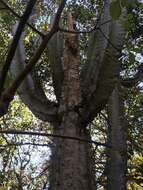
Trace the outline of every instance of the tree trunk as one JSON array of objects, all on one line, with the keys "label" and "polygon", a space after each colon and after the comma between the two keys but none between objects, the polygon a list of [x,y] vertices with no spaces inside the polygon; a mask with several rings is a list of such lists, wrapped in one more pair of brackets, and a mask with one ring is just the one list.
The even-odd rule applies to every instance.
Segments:
[{"label": "tree trunk", "polygon": [[[54,139],[55,146],[53,149],[51,161],[52,167],[50,179],[50,190],[91,190],[95,190],[93,177],[90,162],[91,164],[90,155],[90,148],[91,146],[85,142],[78,141],[69,139],[61,139],[57,138],[59,139]],[[55,134],[69,136],[78,137],[86,139],[90,138],[89,137],[88,131],[84,130],[79,130],[79,119],[77,113],[73,112],[68,112],[60,128],[59,129],[55,128],[54,133]]]},{"label": "tree trunk", "polygon": [[108,142],[111,147],[108,151],[107,154],[107,190],[126,190],[126,180],[127,160],[127,144],[126,146],[127,138],[127,126],[125,122],[123,111],[123,103],[121,99],[118,87],[116,87],[111,96],[109,100],[108,111],[109,121],[108,138]]},{"label": "tree trunk", "polygon": [[[90,163],[91,163],[90,156],[90,149],[91,145],[86,142],[76,141],[78,140],[65,139],[61,139],[53,139],[55,147],[53,148],[51,162],[52,160],[51,166],[50,189],[51,190],[95,190],[93,183],[93,176],[92,178]],[[59,113],[59,117],[61,118],[61,122],[60,127],[54,127],[53,132],[55,134],[67,136],[72,137],[76,137],[85,139],[89,139],[89,134],[85,127],[82,126],[81,121],[80,115],[76,108],[80,105],[81,99],[81,91],[79,73],[80,60],[79,56],[79,52],[77,46],[77,39],[75,35],[71,34],[67,34],[65,37],[65,46],[63,60],[63,66],[64,78],[60,102]],[[73,26],[72,19],[71,15],[69,15],[68,20],[68,29],[73,31]]]}]

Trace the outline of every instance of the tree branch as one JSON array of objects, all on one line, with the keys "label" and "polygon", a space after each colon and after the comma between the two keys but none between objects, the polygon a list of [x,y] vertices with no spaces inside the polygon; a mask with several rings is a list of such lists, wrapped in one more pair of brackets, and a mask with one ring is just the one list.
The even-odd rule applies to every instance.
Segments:
[{"label": "tree branch", "polygon": [[56,96],[57,101],[59,102],[60,100],[62,88],[63,76],[64,76],[63,71],[62,61],[63,53],[63,38],[63,34],[59,32],[55,33],[52,38],[49,42],[48,45],[48,57],[51,70],[52,74],[52,78],[54,90],[54,92]]},{"label": "tree branch", "polygon": [[29,146],[27,145],[35,146],[39,146],[43,147],[44,146],[51,147],[51,146],[50,142],[49,144],[47,143],[48,144],[35,143],[28,142],[24,143],[10,143],[2,145],[0,145],[0,148],[4,148],[14,146]]},{"label": "tree branch", "polygon": [[37,0],[30,0],[22,17],[21,18],[21,19],[16,32],[14,37],[10,48],[7,56],[6,61],[2,69],[0,79],[0,96],[3,90],[6,78],[7,73],[9,69],[10,65],[15,54],[16,49],[22,33],[26,23],[30,15]]},{"label": "tree branch", "polygon": [[13,94],[15,93],[17,89],[20,85],[26,76],[26,75],[30,73],[33,68],[38,61],[45,48],[47,47],[47,44],[54,34],[58,31],[58,27],[60,18],[62,11],[64,8],[66,1],[67,0],[63,0],[60,5],[55,17],[52,28],[51,29],[49,32],[44,38],[41,44],[33,57],[29,63],[28,63],[24,69],[17,77],[9,88],[8,91],[9,92]]},{"label": "tree branch", "polygon": [[[123,26],[123,21],[125,17],[125,13],[126,11],[124,10],[120,18],[116,21],[112,21],[108,35],[105,32],[103,33],[107,36],[108,40],[101,34],[103,39],[107,42],[105,50],[104,48],[99,50],[104,53],[103,54],[102,61],[100,57],[98,61],[96,56],[94,60],[93,58],[93,63],[87,75],[90,77],[92,76],[93,78],[90,78],[88,90],[86,94],[90,93],[90,96],[87,96],[87,101],[85,97],[82,105],[86,107],[84,108],[83,121],[85,118],[85,123],[87,123],[91,122],[94,118],[103,108],[106,104],[110,95],[113,90],[116,83],[117,83],[117,79],[119,75],[119,71],[120,61],[118,60],[120,55],[121,55],[121,51],[124,43],[125,32]],[[93,73],[97,75],[96,76],[89,72],[93,72],[93,68],[94,69],[96,73]],[[100,39],[98,39],[100,43],[101,43]],[[86,86],[85,84],[85,88],[87,89]],[[103,48],[102,46],[98,46]]]},{"label": "tree branch", "polygon": [[[89,43],[87,53],[87,60],[83,67],[81,71],[81,77],[82,87],[83,99],[88,99],[96,88],[96,85],[100,67],[101,67],[104,56],[108,43],[108,42],[103,36],[99,30],[94,30],[91,34],[89,41]],[[98,19],[98,23],[95,25],[99,27],[97,28],[102,28],[102,30],[106,35],[107,36],[109,35],[110,23],[106,23],[106,24],[101,26],[101,23],[111,19],[109,13],[109,1],[106,1],[102,9]]]},{"label": "tree branch", "polygon": [[[38,76],[32,75],[33,74],[28,74],[20,86],[17,91],[24,104],[29,108],[36,117],[44,121],[48,121],[51,122],[56,120],[57,116],[57,108],[56,103],[49,100],[45,94],[43,89],[38,79]],[[10,68],[10,72],[13,80],[16,78],[17,74],[23,70],[26,64],[25,62],[26,58],[26,54],[23,42],[24,34],[22,35],[17,48],[15,56]]]}]

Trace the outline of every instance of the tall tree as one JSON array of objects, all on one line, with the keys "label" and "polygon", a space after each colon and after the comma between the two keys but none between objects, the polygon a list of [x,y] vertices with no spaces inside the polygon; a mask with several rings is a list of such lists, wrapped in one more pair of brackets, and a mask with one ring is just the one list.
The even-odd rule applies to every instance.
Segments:
[{"label": "tall tree", "polygon": [[[22,100],[37,117],[52,124],[53,134],[60,136],[65,136],[65,138],[54,138],[53,142],[55,146],[52,150],[51,164],[50,185],[50,190],[74,190],[87,190],[87,189],[91,190],[95,189],[94,178],[91,171],[90,160],[90,145],[82,140],[90,140],[90,135],[88,131],[88,125],[107,103],[109,97],[112,92],[117,81],[119,64],[117,59],[121,56],[121,52],[124,42],[125,30],[124,32],[123,22],[125,18],[125,14],[124,10],[120,15],[121,7],[119,9],[119,14],[113,16],[118,17],[118,20],[111,19],[110,12],[112,1],[108,0],[104,1],[102,10],[96,24],[95,28],[91,30],[91,34],[88,42],[87,59],[84,64],[80,64],[80,54],[76,34],[74,34],[73,27],[72,18],[70,15],[67,22],[68,26],[67,31],[63,39],[61,32],[66,31],[61,29],[59,25],[60,16],[65,6],[66,1],[63,0],[60,4],[49,32],[45,35],[42,35],[43,39],[41,44],[28,64],[25,64],[26,56],[22,39],[20,41],[21,33],[21,23],[26,23],[29,17],[19,17],[21,18],[8,54],[7,60],[2,70],[2,79],[5,79],[7,73],[10,67],[13,78],[12,84],[7,89],[3,88],[5,80],[1,80],[0,115],[2,116],[7,112],[8,106],[16,91],[18,92]],[[40,57],[49,42],[49,63],[51,69],[56,101],[49,100],[45,94],[44,90],[36,77],[30,72],[38,61],[39,61]],[[50,51],[54,52],[53,56],[50,56],[51,55]],[[74,136],[74,140],[70,138]],[[54,40],[57,44],[53,43]],[[64,40],[64,46],[62,44]],[[14,56],[12,63],[11,61]],[[15,44],[15,39],[17,40]]]}]

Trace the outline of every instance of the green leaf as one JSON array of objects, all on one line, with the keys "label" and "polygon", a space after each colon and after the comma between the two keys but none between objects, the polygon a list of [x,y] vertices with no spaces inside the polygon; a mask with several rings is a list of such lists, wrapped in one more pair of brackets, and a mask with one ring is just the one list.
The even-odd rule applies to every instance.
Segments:
[{"label": "green leaf", "polygon": [[118,1],[113,1],[115,2],[111,2],[110,5],[110,14],[113,19],[116,20],[120,17],[121,13],[121,9],[120,2]]}]

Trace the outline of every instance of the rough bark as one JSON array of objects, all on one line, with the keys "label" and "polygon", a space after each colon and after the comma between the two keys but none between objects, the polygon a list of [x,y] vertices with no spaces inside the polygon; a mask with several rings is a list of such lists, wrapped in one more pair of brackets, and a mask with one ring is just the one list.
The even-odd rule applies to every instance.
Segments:
[{"label": "rough bark", "polygon": [[109,122],[108,142],[109,144],[112,148],[109,149],[107,153],[107,190],[126,190],[126,180],[127,160],[127,127],[124,116],[123,109],[123,104],[118,87],[116,86],[109,100],[108,108]]},{"label": "rough bark", "polygon": [[[63,140],[58,139],[54,139],[53,141],[55,146],[53,147],[52,151],[51,162],[50,183],[50,190],[83,190],[95,190],[95,185],[90,163],[91,160],[90,155],[90,145],[84,142],[77,141],[65,139]],[[59,129],[55,128],[54,127],[53,133],[56,134],[61,135],[65,135],[89,139],[89,135],[85,128],[85,130],[80,130],[80,127],[79,129],[80,124],[78,116],[75,112],[69,112],[66,116]]]}]

